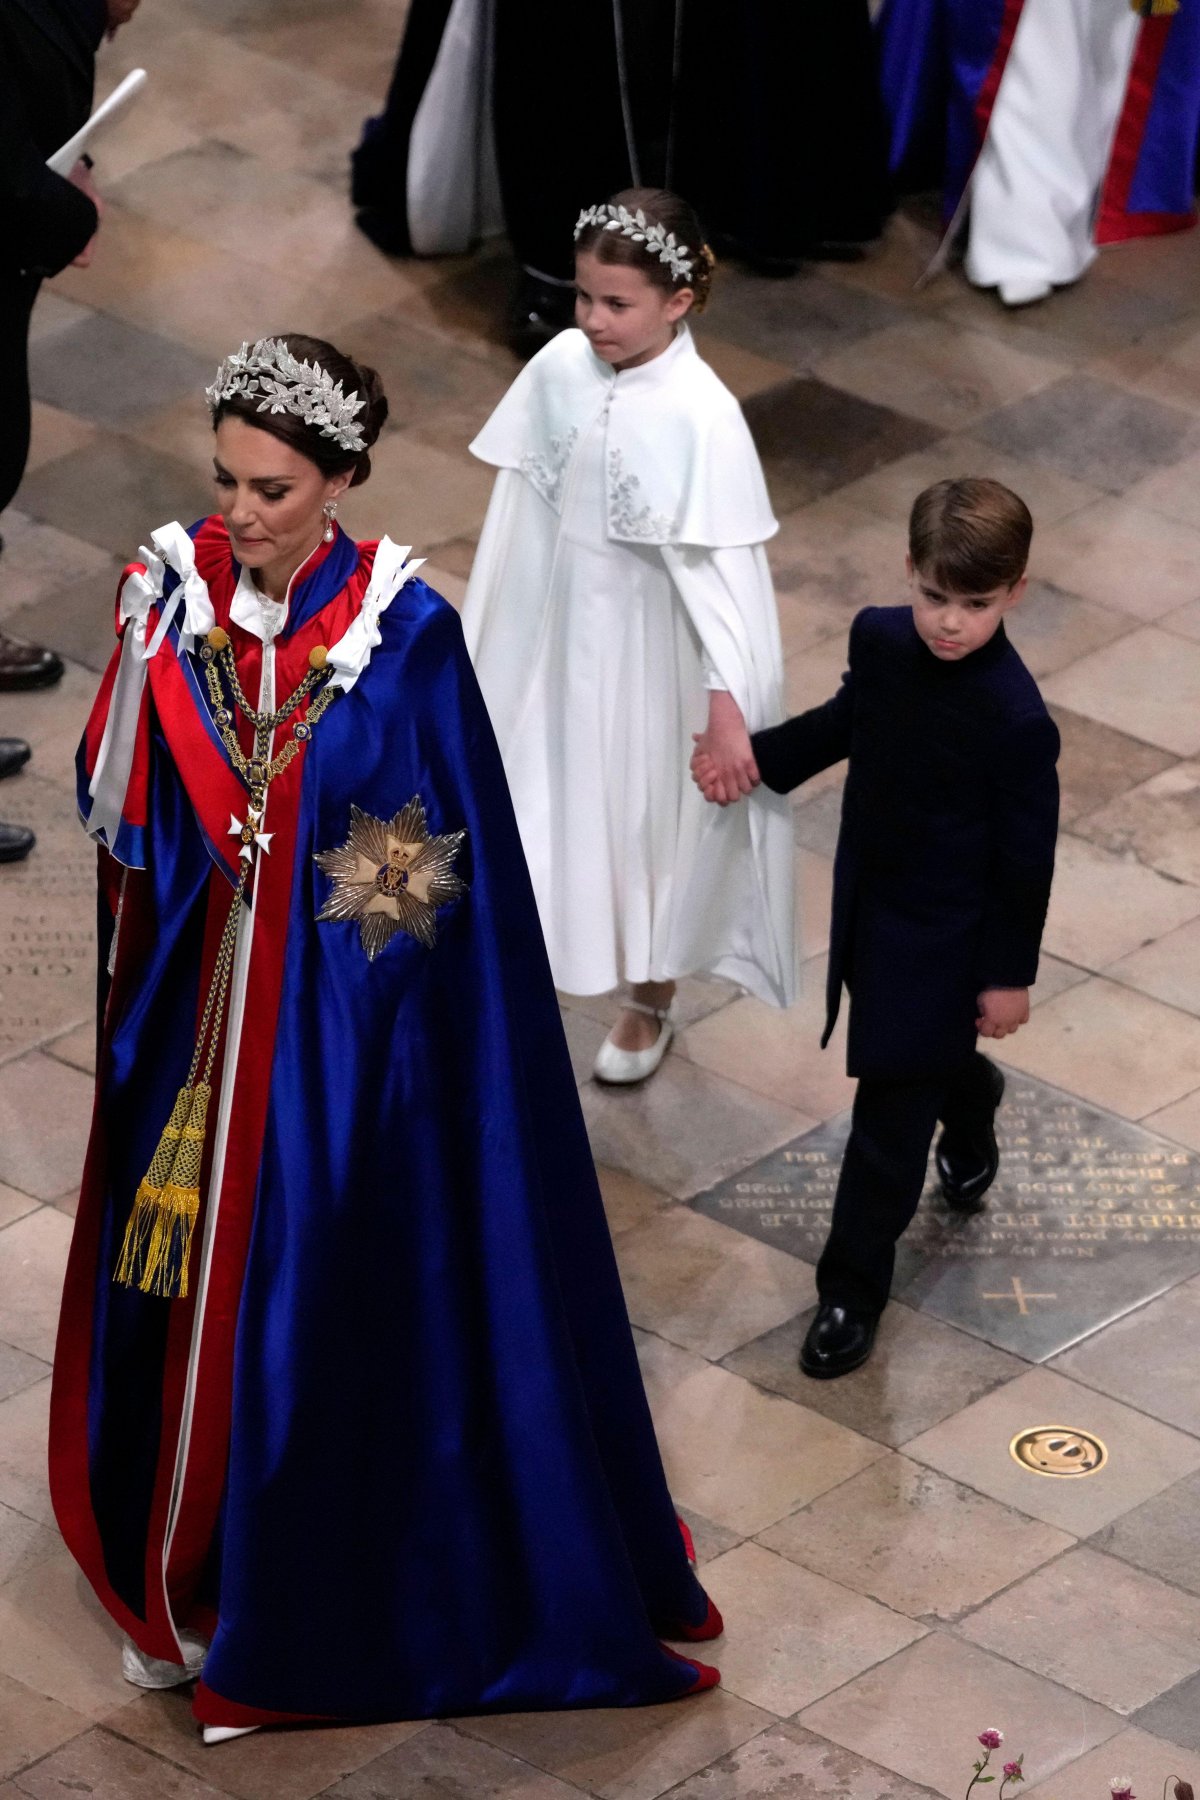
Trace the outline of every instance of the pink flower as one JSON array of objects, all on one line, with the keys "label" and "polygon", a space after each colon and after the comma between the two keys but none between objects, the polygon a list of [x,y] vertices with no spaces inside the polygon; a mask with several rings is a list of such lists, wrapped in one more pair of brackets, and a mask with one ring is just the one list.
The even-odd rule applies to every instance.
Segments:
[{"label": "pink flower", "polygon": [[979,1734],[978,1741],[988,1750],[998,1749],[1004,1740],[1002,1732],[994,1728],[989,1728]]},{"label": "pink flower", "polygon": [[1013,1780],[1023,1780],[1022,1765],[1020,1761],[1010,1761],[1004,1765],[1003,1772],[1006,1779]]},{"label": "pink flower", "polygon": [[1126,1777],[1116,1777],[1110,1781],[1111,1800],[1137,1800],[1133,1793],[1131,1779]]}]

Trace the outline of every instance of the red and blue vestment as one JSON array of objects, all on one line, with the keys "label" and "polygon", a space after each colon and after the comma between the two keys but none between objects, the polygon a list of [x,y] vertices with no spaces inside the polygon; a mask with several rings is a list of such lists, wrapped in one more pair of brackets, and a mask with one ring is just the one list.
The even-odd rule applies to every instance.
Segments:
[{"label": "red and blue vestment", "polygon": [[[703,1667],[672,1654],[659,1637],[697,1634],[715,1619],[687,1561],[653,1434],[504,774],[453,610],[409,570],[373,599],[372,576],[386,548],[335,534],[297,573],[274,647],[276,694],[294,691],[315,647],[358,641],[355,677],[268,789],[269,853],[257,856],[239,935],[187,1297],[169,1300],[112,1282],[129,1209],[187,1068],[237,870],[246,792],[217,729],[198,651],[208,619],[228,632],[243,692],[258,695],[265,643],[236,622],[239,571],[220,520],[154,536],[164,553],[126,571],[124,645],[105,678],[80,751],[81,807],[101,842],[101,881],[115,925],[90,1148],[66,1282],[50,1424],[52,1493],[63,1535],[104,1605],[146,1656],[181,1662],[180,1632],[211,1638],[195,1708],[205,1723],[239,1725],[293,1718],[369,1719],[666,1701],[708,1682]],[[386,820],[417,796],[433,833],[466,833],[456,867],[469,891],[439,910],[433,947],[400,930],[369,960],[354,922],[319,918],[330,883],[313,858],[345,841],[353,809]]]}]

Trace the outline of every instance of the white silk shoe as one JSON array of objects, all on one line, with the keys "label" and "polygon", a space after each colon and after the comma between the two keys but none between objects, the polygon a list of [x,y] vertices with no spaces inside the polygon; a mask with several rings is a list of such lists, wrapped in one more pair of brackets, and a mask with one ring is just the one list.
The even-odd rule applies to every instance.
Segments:
[{"label": "white silk shoe", "polygon": [[126,1636],[122,1649],[122,1675],[127,1682],[145,1689],[162,1690],[185,1684],[199,1675],[208,1647],[205,1641],[187,1632],[182,1632],[178,1638],[184,1654],[184,1662],[180,1664],[147,1656]]},{"label": "white silk shoe", "polygon": [[203,1726],[202,1731],[203,1741],[206,1746],[238,1738],[252,1733],[258,1730],[257,1726],[238,1728],[214,1726]]},{"label": "white silk shoe", "polygon": [[1049,297],[1053,291],[1052,284],[1044,279],[1035,278],[1016,279],[999,282],[997,290],[1001,301],[1006,307],[1017,308],[1033,304]]},{"label": "white silk shoe", "polygon": [[644,1081],[658,1069],[675,1034],[670,1008],[653,1008],[629,999],[624,1004],[627,1008],[657,1019],[659,1023],[659,1034],[654,1044],[642,1051],[631,1051],[616,1046],[610,1037],[606,1038],[596,1056],[593,1072],[597,1080],[610,1085],[628,1085]]}]

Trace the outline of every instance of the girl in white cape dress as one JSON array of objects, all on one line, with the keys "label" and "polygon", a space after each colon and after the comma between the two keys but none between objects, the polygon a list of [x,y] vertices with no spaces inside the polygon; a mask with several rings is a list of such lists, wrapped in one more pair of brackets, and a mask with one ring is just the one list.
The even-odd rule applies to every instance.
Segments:
[{"label": "girl in white cape dress", "polygon": [[[556,984],[570,995],[597,995],[628,983],[631,998],[596,1060],[600,1079],[635,1082],[656,1069],[671,1039],[674,984],[685,975],[711,971],[780,1006],[795,998],[793,847],[788,808],[759,784],[747,733],[784,717],[779,623],[763,544],[777,529],[754,447],[738,403],[698,354],[683,316],[706,297],[713,262],[691,207],[661,190],[631,190],[583,213],[576,228],[579,329],[562,332],[526,367],[470,448],[499,471],[464,604],[465,635],[503,755]],[[749,807],[707,808],[688,776],[694,739],[715,755],[731,797],[755,790]]]}]

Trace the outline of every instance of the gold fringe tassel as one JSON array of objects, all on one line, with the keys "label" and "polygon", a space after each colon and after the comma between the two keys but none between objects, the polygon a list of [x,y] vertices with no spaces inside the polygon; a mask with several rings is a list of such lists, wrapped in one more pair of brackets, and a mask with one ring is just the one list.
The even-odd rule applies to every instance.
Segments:
[{"label": "gold fringe tassel", "polygon": [[1133,11],[1143,17],[1170,16],[1181,10],[1182,0],[1129,0]]},{"label": "gold fringe tassel", "polygon": [[203,1158],[210,1087],[205,1081],[181,1089],[148,1171],[139,1186],[126,1231],[114,1279],[120,1284],[165,1297],[187,1298],[190,1251],[199,1207],[199,1177]]}]

